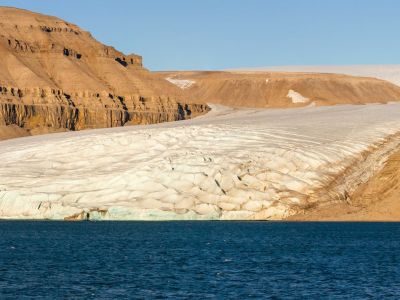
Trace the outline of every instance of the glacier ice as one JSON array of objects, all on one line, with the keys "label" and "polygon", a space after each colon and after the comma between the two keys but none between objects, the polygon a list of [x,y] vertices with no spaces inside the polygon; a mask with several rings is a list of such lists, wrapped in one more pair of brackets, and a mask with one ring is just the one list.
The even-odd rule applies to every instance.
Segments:
[{"label": "glacier ice", "polygon": [[[312,107],[289,109],[237,109],[214,106],[210,113],[192,120],[151,125],[72,132],[22,138],[0,142],[0,218],[33,219],[95,219],[125,220],[222,219],[283,219],[311,202],[326,201],[340,201],[350,187],[348,183],[339,181],[345,175],[354,182],[364,178],[382,163],[389,150],[383,151],[385,145],[395,148],[400,142],[396,135],[400,129],[400,104],[378,105]],[[365,153],[379,153],[366,161]],[[358,166],[355,172],[351,166]]]}]

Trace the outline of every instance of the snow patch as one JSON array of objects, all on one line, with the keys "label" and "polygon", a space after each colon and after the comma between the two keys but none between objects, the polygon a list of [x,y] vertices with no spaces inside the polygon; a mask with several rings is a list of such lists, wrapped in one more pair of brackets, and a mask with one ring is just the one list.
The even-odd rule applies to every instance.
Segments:
[{"label": "snow patch", "polygon": [[293,90],[289,90],[287,97],[291,98],[293,103],[306,103],[310,101],[310,99],[303,96],[299,93]]},{"label": "snow patch", "polygon": [[182,89],[187,89],[191,87],[192,85],[196,83],[195,81],[186,79],[178,79],[170,77],[167,77],[166,80]]}]

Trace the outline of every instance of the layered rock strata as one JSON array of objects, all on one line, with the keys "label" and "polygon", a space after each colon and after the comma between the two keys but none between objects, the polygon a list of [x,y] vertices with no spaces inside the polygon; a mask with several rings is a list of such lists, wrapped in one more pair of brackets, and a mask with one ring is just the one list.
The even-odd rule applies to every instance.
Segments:
[{"label": "layered rock strata", "polygon": [[83,30],[77,26],[56,18],[13,8],[0,7],[0,98],[0,130],[7,130],[10,125],[24,129],[26,134],[64,130],[79,130],[89,128],[110,127],[137,124],[146,124],[186,119],[208,111],[207,105],[188,101],[177,87],[143,68],[141,56],[134,54],[126,55],[110,46],[103,45],[92,37],[90,33]]},{"label": "layered rock strata", "polygon": [[51,89],[23,89],[4,87],[0,87],[0,93],[6,101],[0,104],[0,126],[16,125],[27,130],[38,128],[48,127],[54,130],[61,129],[76,130],[143,124],[149,124],[187,119],[205,112],[209,109],[206,104],[182,104],[167,97],[155,97],[145,98],[138,95],[132,95],[118,96],[104,91],[94,94],[88,91],[68,94],[61,90]]}]

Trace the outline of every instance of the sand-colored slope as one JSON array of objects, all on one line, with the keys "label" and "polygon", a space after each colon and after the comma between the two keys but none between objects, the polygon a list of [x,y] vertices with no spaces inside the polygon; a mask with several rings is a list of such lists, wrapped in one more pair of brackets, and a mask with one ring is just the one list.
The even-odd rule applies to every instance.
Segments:
[{"label": "sand-colored slope", "polygon": [[35,13],[24,10],[0,6],[0,129],[6,137],[6,131],[11,132],[9,126],[16,125],[30,134],[42,132],[91,128],[121,126],[127,124],[145,124],[189,118],[207,111],[207,106],[203,103],[192,103],[183,96],[180,89],[143,68],[141,56],[134,54],[126,55],[110,46],[104,45],[92,37],[90,33],[72,24],[58,18]]},{"label": "sand-colored slope", "polygon": [[396,152],[386,160],[385,166],[365,183],[361,184],[349,197],[347,201],[323,206],[308,210],[288,218],[288,220],[299,221],[396,221],[400,221],[400,152]]},{"label": "sand-colored slope", "polygon": [[[400,87],[388,82],[372,78],[333,74],[320,74],[273,72],[160,72],[160,76],[170,80],[188,80],[193,83],[182,91],[190,98],[208,102],[241,107],[295,107],[313,105],[356,104],[373,103],[383,103],[400,100]],[[297,101],[300,99],[306,99],[306,101]],[[292,95],[298,95],[297,99]]]},{"label": "sand-colored slope", "polygon": [[14,138],[26,136],[29,136],[30,134],[28,131],[15,125],[11,125],[7,126],[0,126],[0,140],[4,140]]}]

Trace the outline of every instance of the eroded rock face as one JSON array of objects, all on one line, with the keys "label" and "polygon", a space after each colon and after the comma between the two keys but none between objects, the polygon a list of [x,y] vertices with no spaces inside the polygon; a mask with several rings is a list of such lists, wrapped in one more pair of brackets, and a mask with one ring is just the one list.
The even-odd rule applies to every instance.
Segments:
[{"label": "eroded rock face", "polygon": [[90,33],[83,30],[77,26],[56,18],[17,9],[2,7],[0,11],[0,88],[0,126],[17,125],[30,133],[41,132],[44,127],[53,131],[59,129],[74,130],[140,124],[147,124],[185,119],[207,112],[207,104],[188,102],[178,88],[143,68],[141,56],[134,54],[126,55],[109,46],[103,45],[92,37]]},{"label": "eroded rock face", "polygon": [[78,130],[94,128],[114,127],[128,125],[149,124],[172,121],[187,119],[205,112],[209,109],[206,104],[182,104],[168,98],[158,97],[144,98],[138,95],[118,96],[104,93],[98,94],[86,93],[71,95],[67,94],[60,90],[45,90],[41,89],[27,90],[22,90],[15,88],[0,87],[1,95],[6,95],[9,101],[0,103],[0,126],[16,125],[29,130],[45,127],[56,129],[63,128],[70,130]]}]

